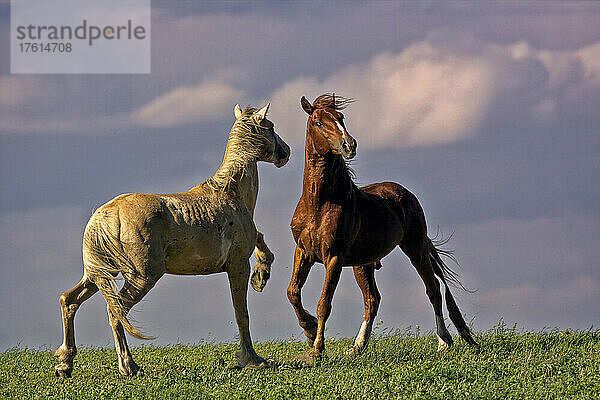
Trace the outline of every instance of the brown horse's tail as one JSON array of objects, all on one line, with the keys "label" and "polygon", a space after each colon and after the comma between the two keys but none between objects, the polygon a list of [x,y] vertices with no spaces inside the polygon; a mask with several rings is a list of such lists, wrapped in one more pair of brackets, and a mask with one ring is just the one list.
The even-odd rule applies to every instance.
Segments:
[{"label": "brown horse's tail", "polygon": [[107,302],[109,314],[122,324],[125,330],[138,339],[150,340],[155,338],[143,334],[131,324],[127,317],[128,311],[119,295],[116,280],[119,272],[126,276],[127,271],[134,271],[135,267],[124,251],[120,242],[110,231],[107,225],[106,216],[100,217],[93,215],[86,228],[83,239],[83,258],[85,273],[96,285]]},{"label": "brown horse's tail", "polygon": [[445,262],[441,259],[440,254],[444,255],[455,261],[452,252],[436,247],[432,240],[428,238],[429,244],[429,256],[435,274],[441,279],[445,286],[445,299],[450,318],[462,338],[470,345],[478,345],[472,337],[471,332],[464,319],[450,291],[448,283],[449,282],[462,289],[468,291],[458,279],[458,275],[447,266]]}]

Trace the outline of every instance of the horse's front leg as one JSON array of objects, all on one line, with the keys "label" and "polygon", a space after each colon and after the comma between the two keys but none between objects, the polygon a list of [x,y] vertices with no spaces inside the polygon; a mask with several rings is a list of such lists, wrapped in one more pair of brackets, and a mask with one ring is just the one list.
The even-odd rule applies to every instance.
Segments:
[{"label": "horse's front leg", "polygon": [[298,319],[300,325],[304,330],[309,346],[312,347],[316,336],[317,324],[317,319],[305,310],[302,304],[301,297],[301,291],[306,281],[311,268],[314,263],[307,258],[303,250],[297,245],[294,255],[294,267],[291,279],[287,291],[287,295],[290,302],[293,307]]},{"label": "horse's front leg", "polygon": [[316,336],[313,346],[313,348],[309,354],[309,356],[316,359],[320,357],[325,347],[324,338],[325,324],[330,314],[333,295],[338,284],[342,269],[342,257],[335,255],[326,260],[326,272],[322,294],[317,305],[317,316],[318,322]]},{"label": "horse's front leg", "polygon": [[268,366],[267,361],[256,354],[251,341],[249,326],[249,318],[247,306],[247,293],[250,268],[248,259],[240,263],[230,266],[227,271],[232,298],[236,320],[239,329],[240,345],[240,349],[236,354],[238,368],[259,368]]},{"label": "horse's front leg", "polygon": [[257,236],[255,248],[255,257],[257,262],[253,269],[253,271],[250,280],[252,287],[258,292],[262,292],[263,288],[265,287],[270,276],[271,266],[274,260],[274,256],[264,241],[264,236],[262,232],[257,232]]}]

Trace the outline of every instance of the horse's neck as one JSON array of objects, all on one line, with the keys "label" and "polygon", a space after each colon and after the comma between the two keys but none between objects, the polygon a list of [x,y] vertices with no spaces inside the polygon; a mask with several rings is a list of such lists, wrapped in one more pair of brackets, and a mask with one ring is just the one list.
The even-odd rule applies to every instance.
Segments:
[{"label": "horse's neck", "polygon": [[318,207],[323,204],[330,201],[341,202],[347,202],[351,200],[353,193],[355,187],[350,176],[347,166],[341,156],[334,155],[331,151],[324,155],[319,154],[315,149],[310,140],[307,139],[305,157],[305,162],[303,180],[303,191],[302,196],[313,206]]},{"label": "horse's neck", "polygon": [[253,215],[258,193],[259,182],[257,165],[256,161],[252,161],[243,169],[244,173],[237,177],[237,193],[243,200],[251,214]]},{"label": "horse's neck", "polygon": [[211,180],[217,184],[219,190],[221,190],[233,196],[241,198],[251,213],[253,213],[258,193],[258,172],[256,160],[247,160],[237,159],[232,162],[228,158],[231,154],[226,153],[225,159]]},{"label": "horse's neck", "polygon": [[235,148],[232,144],[230,132],[230,138],[228,142],[223,161],[218,169],[212,177],[191,189],[192,191],[197,190],[203,190],[207,186],[214,190],[227,193],[231,196],[241,198],[252,215],[253,213],[258,193],[258,173],[256,159]]}]

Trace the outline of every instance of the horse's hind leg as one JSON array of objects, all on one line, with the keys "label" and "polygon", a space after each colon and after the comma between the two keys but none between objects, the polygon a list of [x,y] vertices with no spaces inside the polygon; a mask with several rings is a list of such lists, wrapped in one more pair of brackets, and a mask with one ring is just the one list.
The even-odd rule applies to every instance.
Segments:
[{"label": "horse's hind leg", "polygon": [[64,332],[64,339],[63,344],[54,352],[54,356],[61,362],[55,368],[55,375],[61,378],[70,377],[73,369],[73,360],[77,352],[75,343],[74,324],[74,319],[76,311],[82,303],[98,291],[98,287],[84,275],[81,281],[72,289],[62,294],[59,300],[61,308]]},{"label": "horse's hind leg", "polygon": [[442,351],[453,344],[453,340],[445,325],[442,310],[442,297],[439,283],[435,276],[433,267],[429,256],[428,239],[422,241],[417,241],[411,245],[405,243],[401,244],[401,248],[408,256],[411,262],[417,271],[424,283],[426,288],[426,293],[429,298],[434,310],[436,326],[436,332],[438,339],[438,351]]},{"label": "horse's hind leg", "polygon": [[[142,374],[142,370],[134,361],[126,340],[125,331],[122,323],[112,315],[110,309],[107,304],[109,320],[114,336],[116,351],[118,356],[119,370],[122,375],[127,376],[134,376]],[[145,277],[137,276],[134,284],[126,278],[125,282],[118,296],[124,308],[126,313],[130,311],[132,307],[142,299],[155,284],[162,275],[161,274],[151,277]]]},{"label": "horse's hind leg", "polygon": [[376,263],[359,266],[354,266],[354,275],[363,295],[365,313],[361,327],[355,339],[354,345],[345,354],[352,355],[360,353],[366,346],[370,337],[374,320],[377,313],[381,297],[377,288],[374,275],[374,271]]}]

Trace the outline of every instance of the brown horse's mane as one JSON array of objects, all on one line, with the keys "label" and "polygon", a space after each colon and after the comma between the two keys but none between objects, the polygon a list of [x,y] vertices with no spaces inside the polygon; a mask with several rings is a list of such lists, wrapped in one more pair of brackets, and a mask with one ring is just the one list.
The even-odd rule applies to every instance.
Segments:
[{"label": "brown horse's mane", "polygon": [[312,105],[315,108],[319,108],[323,109],[326,108],[330,108],[337,111],[345,109],[350,103],[354,102],[354,99],[336,95],[333,93],[327,93],[317,97],[314,101]]}]

